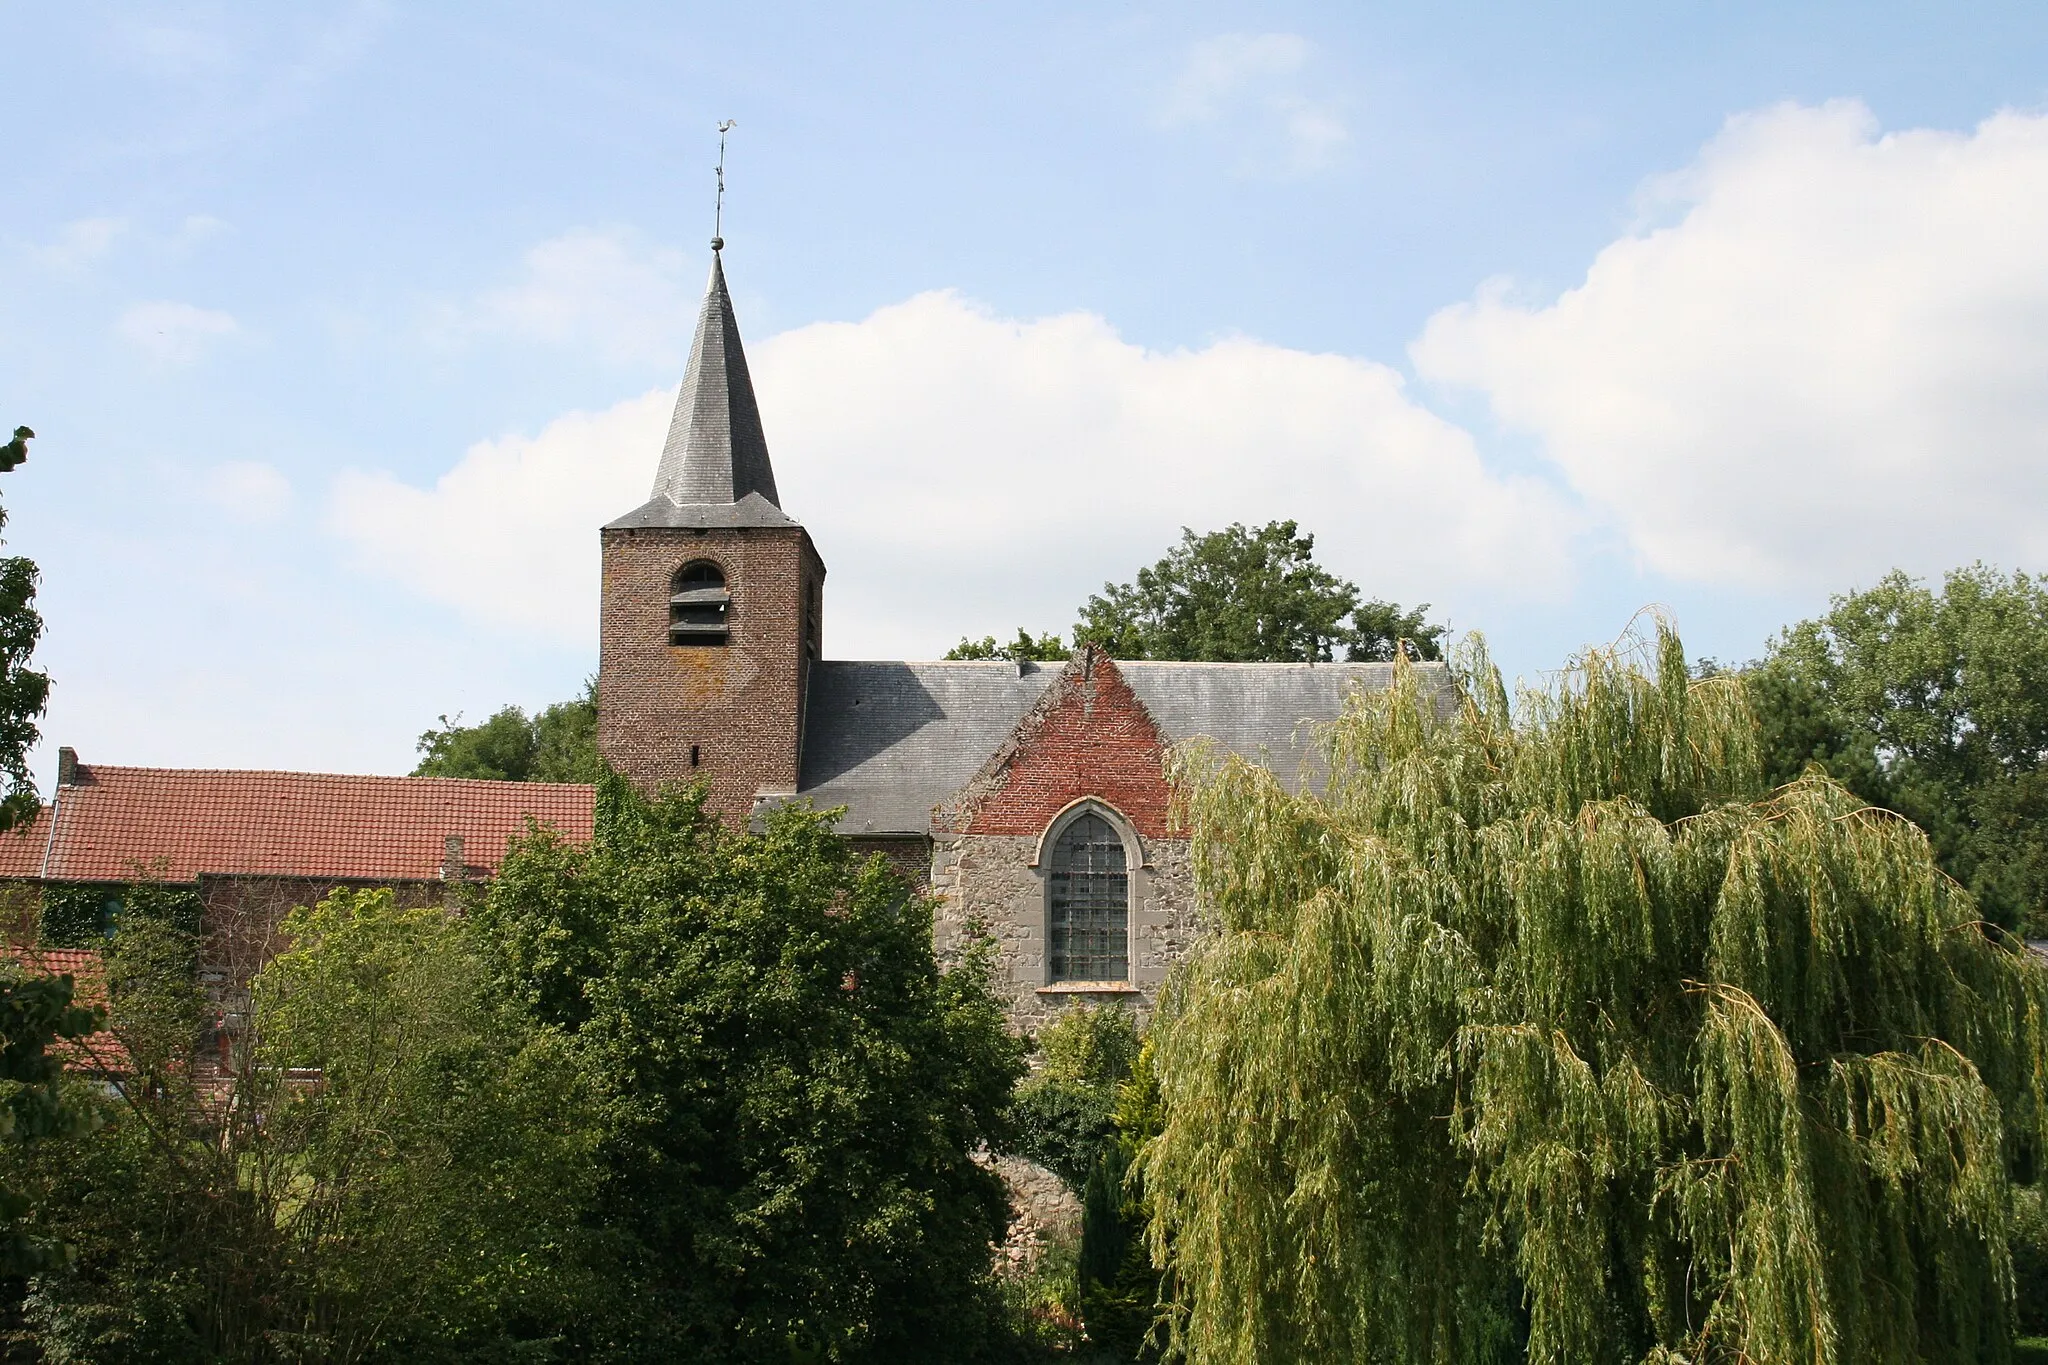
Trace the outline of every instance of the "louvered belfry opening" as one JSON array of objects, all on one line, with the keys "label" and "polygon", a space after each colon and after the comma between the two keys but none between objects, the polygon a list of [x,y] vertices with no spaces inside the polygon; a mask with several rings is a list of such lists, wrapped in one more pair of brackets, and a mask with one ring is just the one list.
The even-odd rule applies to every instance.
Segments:
[{"label": "louvered belfry opening", "polygon": [[714,564],[698,560],[678,570],[673,580],[668,629],[671,644],[681,646],[724,646],[729,640],[729,614],[731,598],[723,572]]},{"label": "louvered belfry opening", "polygon": [[1090,812],[1073,820],[1057,837],[1052,853],[1049,881],[1049,938],[1050,978],[1052,982],[1124,981],[1128,975],[1128,916],[1129,882],[1124,843],[1115,829],[1099,815]]}]

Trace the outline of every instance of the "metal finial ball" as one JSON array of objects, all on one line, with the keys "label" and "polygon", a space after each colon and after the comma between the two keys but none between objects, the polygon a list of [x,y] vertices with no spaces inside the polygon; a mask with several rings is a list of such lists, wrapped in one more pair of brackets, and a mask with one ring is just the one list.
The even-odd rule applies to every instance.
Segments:
[{"label": "metal finial ball", "polygon": [[715,237],[711,239],[711,247],[715,252],[722,250],[724,242],[722,237]]}]

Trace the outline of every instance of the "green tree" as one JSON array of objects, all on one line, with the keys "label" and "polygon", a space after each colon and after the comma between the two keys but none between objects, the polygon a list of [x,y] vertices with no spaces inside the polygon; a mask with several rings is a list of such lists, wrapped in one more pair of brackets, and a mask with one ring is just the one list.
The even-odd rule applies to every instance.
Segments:
[{"label": "green tree", "polygon": [[911,894],[879,858],[859,861],[823,816],[792,808],[770,815],[762,832],[731,832],[702,808],[701,793],[648,801],[611,775],[601,780],[596,838],[581,847],[540,831],[516,846],[472,917],[497,946],[499,992],[566,1037],[607,1103],[601,1225],[624,1244],[636,1295],[605,1351],[623,1358],[753,1361],[967,1359],[988,1343],[999,1314],[988,1249],[1006,1227],[1006,1200],[999,1180],[972,1157],[1000,1133],[1001,1112],[1022,1063],[990,984],[990,946],[981,945],[955,970],[940,971],[932,951],[930,903]]},{"label": "green tree", "polygon": [[965,637],[943,657],[951,661],[1007,659],[1023,661],[1050,662],[1064,661],[1072,652],[1056,632],[1035,636],[1020,626],[1014,640],[1006,644],[991,635],[977,641]]},{"label": "green tree", "polygon": [[[81,1039],[97,1027],[98,1012],[75,1004],[72,978],[24,975],[10,963],[0,973],[0,1142],[35,1143],[48,1138],[76,1136],[89,1129],[96,1115],[60,1085],[62,1067],[47,1049],[56,1041]],[[44,627],[34,603],[40,572],[26,556],[0,557],[0,776],[6,780],[0,799],[0,830],[10,829],[34,819],[41,806],[28,765],[28,752],[40,737],[36,722],[46,708],[50,680],[29,664]],[[28,1230],[29,1200],[18,1188],[0,1184],[0,1277],[45,1266],[63,1254],[62,1244]],[[0,449],[0,472],[10,472],[26,461],[33,430],[21,425]],[[6,525],[6,510],[0,506],[0,529]]]},{"label": "green tree", "polygon": [[1357,698],[1323,737],[1328,778],[1308,791],[1211,749],[1176,754],[1199,892],[1217,922],[1170,984],[1152,1028],[1165,1122],[1141,1160],[1155,1258],[1171,1257],[1176,1336],[1192,1363],[1346,1359],[1805,1364],[2002,1360],[2009,1334],[2008,1176],[2040,1167],[2048,1070],[2048,968],[1982,918],[1969,893],[1940,872],[1923,833],[1815,771],[1772,793],[1759,767],[1753,718],[1739,678],[1688,679],[1682,645],[1663,628],[1653,643],[1589,653],[1514,707],[1476,639],[1462,658],[1454,713],[1445,717],[1405,666],[1389,692]]},{"label": "green tree", "polygon": [[1146,1145],[1160,1133],[1164,1120],[1152,1046],[1148,1041],[1140,1050],[1118,1092],[1112,1119],[1115,1139],[1101,1150],[1082,1190],[1083,1223],[1077,1278],[1081,1311],[1090,1339],[1129,1360],[1156,1343],[1154,1328],[1162,1285],[1145,1247],[1144,1231],[1152,1216],[1139,1169]]},{"label": "green tree", "polygon": [[552,782],[594,782],[604,767],[596,739],[597,708],[596,683],[592,677],[579,698],[549,706],[530,718],[518,705],[503,708],[485,721],[473,726],[460,725],[460,717],[440,716],[438,726],[420,735],[415,747],[422,756],[412,775],[497,780]]},{"label": "green tree", "polygon": [[1750,675],[1767,781],[1782,784],[1813,762],[1866,800],[1899,811],[1927,830],[1943,868],[1969,888],[1986,916],[2006,927],[2048,933],[2048,583],[1978,565],[1951,572],[1939,592],[1898,572],[1868,590],[1836,597],[1826,616],[1790,627]]},{"label": "green tree", "polygon": [[266,1107],[251,1183],[285,1238],[288,1264],[304,1269],[285,1327],[332,1358],[417,1359],[431,1352],[509,1353],[515,1341],[551,1338],[585,1311],[601,1284],[578,1224],[595,1191],[596,1108],[577,1060],[561,1036],[538,1028],[497,999],[469,925],[440,907],[400,908],[388,891],[338,891],[317,906],[293,911],[282,927],[291,948],[266,966],[255,981],[256,1070],[287,1087]]},{"label": "green tree", "polygon": [[1185,529],[1181,543],[1127,584],[1108,584],[1085,604],[1074,632],[1077,643],[1094,641],[1116,658],[1233,661],[1329,661],[1339,649],[1348,660],[1391,660],[1405,639],[1419,659],[1438,659],[1445,628],[1426,623],[1427,604],[1408,612],[1391,603],[1362,600],[1357,586],[1330,573],[1313,560],[1313,539],[1289,519],[1251,530],[1240,524],[1202,536]]},{"label": "green tree", "polygon": [[578,1229],[595,1181],[595,1120],[586,1088],[561,1039],[536,1032],[491,996],[466,923],[440,909],[402,910],[386,891],[343,892],[284,921],[292,947],[262,970],[218,1041],[201,1042],[214,1011],[197,978],[195,937],[175,921],[173,888],[130,887],[109,953],[110,1028],[126,1055],[122,1089],[95,1101],[105,1124],[90,1140],[25,1154],[13,1172],[35,1189],[38,1224],[78,1248],[73,1264],[32,1278],[23,1313],[43,1359],[93,1361],[548,1359],[558,1336],[610,1291]]},{"label": "green tree", "polygon": [[[43,622],[34,605],[39,578],[37,566],[25,556],[0,556],[0,777],[5,777],[5,794],[0,796],[0,831],[34,820],[41,806],[28,765],[28,753],[40,737],[37,722],[47,708],[49,677],[30,666],[31,656],[42,635]],[[27,442],[35,435],[28,427],[17,427],[11,441],[0,447],[0,472],[12,471],[28,458]],[[6,525],[6,510],[0,506],[0,529]]]},{"label": "green tree", "polygon": [[[63,1083],[62,1062],[48,1050],[59,1040],[81,1040],[99,1027],[100,1011],[74,1003],[75,982],[71,976],[27,976],[10,959],[0,966],[0,1146],[13,1153],[55,1139],[75,1139],[91,1132],[99,1117],[91,1104]],[[62,1265],[72,1252],[66,1242],[37,1226],[32,1195],[19,1180],[0,1169],[0,1277],[15,1277]]]}]

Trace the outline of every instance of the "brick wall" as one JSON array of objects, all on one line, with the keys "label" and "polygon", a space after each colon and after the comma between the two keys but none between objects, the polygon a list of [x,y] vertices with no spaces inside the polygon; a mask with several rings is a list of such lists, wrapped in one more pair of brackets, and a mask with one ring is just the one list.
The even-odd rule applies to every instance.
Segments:
[{"label": "brick wall", "polygon": [[[599,744],[608,761],[646,790],[704,780],[712,807],[734,823],[746,820],[760,791],[794,792],[798,780],[803,700],[811,652],[804,639],[807,594],[822,594],[825,567],[801,527],[689,529],[658,528],[604,530],[599,673]],[[719,646],[675,646],[668,643],[669,600],[674,572],[696,559],[710,561],[722,569],[733,601],[728,613],[729,643]]]},{"label": "brick wall", "polygon": [[864,859],[873,854],[880,853],[895,871],[913,887],[921,892],[929,889],[931,868],[931,841],[926,835],[892,837],[869,837],[849,836],[847,841],[857,856]]},{"label": "brick wall", "polygon": [[314,905],[340,887],[355,890],[389,886],[399,906],[412,907],[447,904],[450,885],[440,882],[347,882],[334,879],[256,876],[202,876],[198,882],[202,906],[201,966],[213,988],[240,990],[272,957],[289,946],[278,929],[283,919],[294,907]]}]

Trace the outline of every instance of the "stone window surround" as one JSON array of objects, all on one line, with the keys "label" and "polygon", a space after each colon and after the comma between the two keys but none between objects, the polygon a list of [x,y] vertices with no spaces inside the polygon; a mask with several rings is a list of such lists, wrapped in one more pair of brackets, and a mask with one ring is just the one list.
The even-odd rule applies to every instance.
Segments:
[{"label": "stone window surround", "polygon": [[[1029,867],[1040,882],[1041,922],[1047,946],[1051,941],[1051,884],[1047,869],[1053,846],[1066,827],[1084,815],[1093,814],[1107,822],[1124,844],[1128,879],[1126,911],[1126,960],[1135,968],[1137,943],[1136,931],[1140,910],[1149,904],[1149,878],[1154,869],[1143,841],[1132,822],[1120,810],[1099,796],[1089,795],[1075,799],[1055,814],[1041,833]],[[1083,982],[1042,980],[1035,990],[1038,995],[1101,995],[1142,994],[1141,990],[1128,978],[1120,981]],[[1047,950],[1041,969],[1049,978],[1052,954]]]}]

